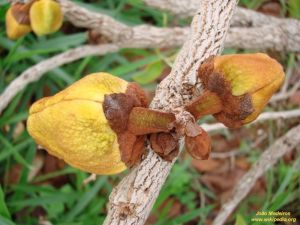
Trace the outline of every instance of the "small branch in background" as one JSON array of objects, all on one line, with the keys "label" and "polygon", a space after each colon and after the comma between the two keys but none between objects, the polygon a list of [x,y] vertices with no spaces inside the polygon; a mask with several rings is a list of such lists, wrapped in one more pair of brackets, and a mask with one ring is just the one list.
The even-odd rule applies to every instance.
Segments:
[{"label": "small branch in background", "polygon": [[[66,18],[76,26],[92,29],[109,38],[112,42],[125,43],[130,47],[131,42],[133,47],[154,48],[181,46],[190,32],[188,27],[182,28],[178,27],[168,28],[160,28],[149,25],[128,26],[106,15],[90,11],[68,0],[59,0]],[[261,26],[254,26],[249,28],[245,27],[239,27],[231,28],[225,43],[225,47],[262,50],[273,49],[279,51],[300,52],[300,21],[289,19],[278,19],[248,10],[242,10],[241,17],[248,23],[256,24]],[[195,12],[199,2],[194,0],[189,4],[185,1],[179,1],[172,0],[166,2],[175,4],[174,8],[178,8],[178,10],[185,10],[188,6],[193,6]],[[163,5],[165,1],[156,1]],[[252,21],[248,21],[251,17]]]},{"label": "small branch in background", "polygon": [[[263,113],[253,122],[250,125],[254,124],[268,120],[284,119],[288,119],[300,117],[300,109],[296,109],[294,110],[285,111],[273,112],[267,112]],[[229,128],[225,127],[222,123],[217,123],[213,124],[201,124],[201,127],[208,132],[218,131],[220,130],[227,129]]]},{"label": "small branch in background", "polygon": [[26,70],[9,84],[0,96],[0,115],[5,108],[13,98],[18,93],[22,90],[30,83],[38,80],[43,75],[47,72],[55,68],[87,56],[96,55],[103,55],[109,53],[119,51],[119,46],[111,44],[105,45],[98,45],[100,46],[87,45],[75,48],[62,53],[47,59],[38,63],[31,67]]},{"label": "small branch in background", "polygon": [[275,95],[271,98],[270,102],[273,103],[277,101],[284,100],[290,97],[298,91],[300,87],[300,80],[296,82],[290,90],[282,92],[279,93]]},{"label": "small branch in background", "polygon": [[[287,24],[291,22],[289,21],[294,21],[294,19],[286,19],[270,16],[251,10],[239,7],[238,7],[233,17],[231,22],[231,26],[246,27],[261,27],[265,25],[272,25],[272,23],[276,23]],[[196,13],[198,5],[202,3],[202,1],[196,0],[184,0],[186,1],[178,0],[143,0],[148,6],[156,8],[161,10],[170,12],[172,14],[182,18],[192,17]]]},{"label": "small branch in background", "polygon": [[[251,49],[258,50],[272,50],[284,52],[300,52],[300,21],[290,21],[292,22],[285,27],[281,27],[281,25],[276,24],[261,26],[263,27],[253,27],[249,28],[237,27],[232,27],[229,31],[228,39],[226,41],[226,47],[233,48]],[[298,31],[295,27],[299,27]]]},{"label": "small branch in background", "polygon": [[252,167],[242,178],[238,184],[235,187],[232,193],[232,197],[228,201],[223,204],[221,209],[219,213],[211,225],[223,225],[231,214],[239,204],[247,195],[255,184],[257,180],[281,158],[287,153],[297,146],[300,142],[300,125],[298,125],[285,134],[266,150],[264,152],[256,163]]},{"label": "small branch in background", "polygon": [[95,174],[90,174],[90,176],[85,179],[84,178],[83,185],[85,186],[91,182],[95,181],[97,177],[97,175]]},{"label": "small branch in background", "polygon": [[[271,49],[281,51],[300,52],[300,21],[293,19],[284,19],[266,15],[251,10],[238,7],[232,21],[231,26],[234,26],[229,30],[229,34],[225,44],[226,47],[249,49],[262,50]],[[191,17],[196,11],[199,4],[202,4],[202,1],[196,0],[188,0],[184,1],[180,0],[167,0],[163,1],[159,0],[143,0],[148,5],[163,10],[168,11],[173,14],[180,17]]]},{"label": "small branch in background", "polygon": [[58,0],[61,6],[64,13],[65,18],[70,21],[74,26],[87,28],[91,29],[104,36],[108,38],[112,43],[118,43],[122,45],[126,44],[127,47],[144,48],[155,48],[168,47],[181,46],[190,32],[188,28],[182,28],[178,27],[170,28],[161,28],[149,25],[145,25],[129,26],[125,24],[120,22],[109,16],[99,13],[93,12],[89,10],[79,6],[71,1],[67,0]]},{"label": "small branch in background", "polygon": [[238,149],[236,150],[234,150],[226,152],[211,152],[210,157],[210,158],[221,159],[227,158],[234,157],[243,153]]}]

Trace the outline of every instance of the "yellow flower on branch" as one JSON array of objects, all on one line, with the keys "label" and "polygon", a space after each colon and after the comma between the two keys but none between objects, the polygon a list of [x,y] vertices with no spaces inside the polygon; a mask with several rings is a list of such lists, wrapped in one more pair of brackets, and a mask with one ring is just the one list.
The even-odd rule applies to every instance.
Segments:
[{"label": "yellow flower on branch", "polygon": [[284,72],[281,65],[277,61],[262,53],[255,54],[240,54],[219,56],[209,58],[199,69],[199,76],[203,83],[205,90],[202,95],[187,105],[186,109],[192,113],[197,119],[204,115],[213,114],[217,120],[232,128],[241,126],[251,122],[257,118],[271,97],[280,87],[284,80]]},{"label": "yellow flower on branch", "polygon": [[29,133],[39,145],[43,147],[51,154],[64,160],[71,165],[82,170],[98,174],[113,174],[118,173],[133,165],[140,160],[142,154],[144,149],[144,140],[145,134],[159,132],[167,132],[172,129],[175,118],[174,114],[170,113],[165,113],[153,110],[147,108],[147,101],[143,90],[134,83],[130,83],[106,73],[95,73],[87,76],[76,82],[66,89],[51,97],[47,97],[38,101],[31,106],[27,123]]}]

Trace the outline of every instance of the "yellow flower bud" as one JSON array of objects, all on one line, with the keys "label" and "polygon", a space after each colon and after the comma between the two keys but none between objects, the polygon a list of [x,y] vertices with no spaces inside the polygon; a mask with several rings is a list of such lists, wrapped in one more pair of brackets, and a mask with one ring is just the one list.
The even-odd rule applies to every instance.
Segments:
[{"label": "yellow flower bud", "polygon": [[145,134],[156,132],[167,132],[174,127],[175,116],[171,113],[166,113],[153,110],[147,108],[147,102],[144,91],[137,84],[130,83],[106,73],[97,73],[86,76],[66,89],[51,97],[47,97],[38,101],[31,106],[27,123],[29,133],[37,143],[43,147],[51,154],[66,161],[68,163],[73,166],[92,173],[101,174],[113,174],[118,173],[133,165],[140,160],[144,149],[144,140]]},{"label": "yellow flower bud", "polygon": [[30,23],[29,18],[29,9],[28,5],[19,3],[18,3],[11,6],[6,13],[6,30],[8,38],[15,40],[25,35],[31,31]]},{"label": "yellow flower bud", "polygon": [[219,121],[232,128],[237,127],[251,122],[257,118],[273,94],[277,91],[284,81],[284,72],[281,65],[277,61],[262,53],[255,54],[241,54],[220,56],[208,59],[199,69],[199,74],[200,78],[203,82],[205,89],[204,95],[195,100],[187,106],[187,110],[197,117],[209,114],[213,114]]},{"label": "yellow flower bud", "polygon": [[29,116],[27,124],[29,133],[35,140],[38,144],[47,149],[49,153],[64,160],[68,163],[73,166],[92,173],[101,174],[111,174],[118,173],[126,169],[126,165],[122,162],[117,135],[115,131],[110,126],[108,121],[105,116],[103,108],[103,104],[105,96],[113,93],[125,93],[127,89],[128,83],[123,80],[105,73],[100,73],[87,76],[72,85],[66,89],[51,97],[44,98],[33,104],[30,109]]},{"label": "yellow flower bud", "polygon": [[35,2],[34,2],[30,10],[30,15],[31,25],[34,32],[38,35],[44,35],[56,32],[62,25],[63,19],[63,15],[60,6],[56,1],[52,0],[39,0]]}]

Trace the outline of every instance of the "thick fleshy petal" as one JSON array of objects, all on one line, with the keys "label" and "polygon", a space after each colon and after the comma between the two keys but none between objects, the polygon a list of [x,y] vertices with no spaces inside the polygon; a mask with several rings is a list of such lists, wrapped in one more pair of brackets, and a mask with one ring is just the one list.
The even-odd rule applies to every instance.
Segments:
[{"label": "thick fleshy petal", "polygon": [[111,75],[107,73],[95,73],[84,77],[62,91],[51,97],[46,101],[39,101],[32,105],[30,109],[30,113],[34,113],[59,102],[65,100],[72,100],[76,99],[89,100],[98,102],[102,103],[104,100],[104,95],[115,93],[123,93],[126,91],[128,83],[121,79]]},{"label": "thick fleshy petal", "polygon": [[262,53],[255,54],[245,54],[227,55],[216,57],[214,63],[215,72],[219,72],[223,74],[226,80],[230,83],[232,95],[236,96],[240,96],[246,94],[251,94],[277,80],[283,81],[284,77],[284,73],[281,65],[275,60],[271,58],[267,55]]},{"label": "thick fleshy petal", "polygon": [[282,85],[282,81],[281,79],[277,79],[270,84],[252,94],[252,103],[254,111],[254,112],[249,115],[244,121],[243,119],[243,124],[246,124],[251,122],[257,118],[267,104],[269,100],[272,96],[275,91]]},{"label": "thick fleshy petal", "polygon": [[271,97],[280,87],[284,81],[285,76],[282,67],[277,61],[262,53],[255,54],[242,54],[228,55],[213,57],[209,57],[200,67],[198,71],[201,80],[205,89],[204,93],[187,105],[186,109],[194,115],[198,119],[202,116],[211,113],[219,121],[228,127],[233,128],[239,127],[256,119],[263,109]]},{"label": "thick fleshy petal", "polygon": [[126,169],[126,165],[122,161],[119,147],[117,134],[111,128],[104,114],[102,102],[105,94],[125,92],[127,87],[127,82],[105,73],[100,73],[87,76],[59,93],[51,97],[44,98],[32,105],[27,123],[29,132],[36,142],[45,148],[51,154],[63,159],[68,163],[73,166],[92,173],[101,174],[111,174],[118,173]]},{"label": "thick fleshy petal", "polygon": [[31,25],[34,32],[38,35],[44,35],[56,32],[62,25],[63,21],[63,15],[60,6],[56,1],[52,0],[40,0],[35,2],[34,2],[30,10],[30,15]]}]

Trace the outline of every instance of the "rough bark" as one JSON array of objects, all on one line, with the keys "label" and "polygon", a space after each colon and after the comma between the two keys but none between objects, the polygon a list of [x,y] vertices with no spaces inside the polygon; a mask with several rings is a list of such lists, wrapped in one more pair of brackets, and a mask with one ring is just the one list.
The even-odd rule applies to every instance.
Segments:
[{"label": "rough bark", "polygon": [[[221,52],[227,31],[229,27],[229,22],[236,5],[236,0],[229,0],[225,1],[219,0],[205,0],[199,7],[199,11],[193,20],[191,27],[191,33],[188,37],[188,39],[179,53],[171,72],[167,78],[163,80],[157,89],[155,97],[151,105],[152,108],[161,109],[168,111],[172,111],[177,113],[177,120],[183,124],[191,119],[191,115],[183,111],[183,104],[191,98],[196,92],[195,85],[198,86],[196,76],[197,70],[204,59],[211,55],[215,55]],[[143,161],[130,172],[111,193],[108,208],[108,214],[104,224],[144,224],[159,193],[159,192],[167,177],[173,164],[162,160],[147,146],[148,152]]]},{"label": "rough bark", "polygon": [[[236,11],[231,21],[231,26],[259,27],[266,25],[270,25],[273,23],[290,23],[290,21],[294,21],[294,19],[288,19],[278,18],[271,16],[266,15],[262,13],[240,7],[237,7]],[[196,0],[184,0],[186,1],[178,0],[142,0],[149,6],[157,8],[161,10],[168,11],[173,14],[180,17],[184,18],[193,16],[197,12],[197,8],[200,1],[200,5],[202,1]]]}]

